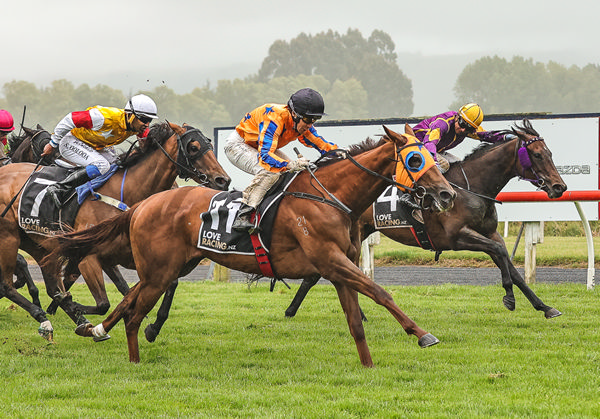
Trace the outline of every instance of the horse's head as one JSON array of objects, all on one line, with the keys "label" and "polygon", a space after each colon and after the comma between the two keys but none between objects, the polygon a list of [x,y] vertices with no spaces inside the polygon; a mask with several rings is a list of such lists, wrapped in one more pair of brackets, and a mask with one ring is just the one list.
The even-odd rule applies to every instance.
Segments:
[{"label": "horse's head", "polygon": [[[10,141],[10,156],[13,162],[26,162],[35,163],[39,162],[42,157],[41,155],[46,144],[48,144],[51,138],[51,134],[38,124],[35,129],[22,126],[24,134],[20,136],[13,136]],[[42,164],[47,165],[51,163],[51,158],[47,156],[42,160]]]},{"label": "horse's head", "polygon": [[438,212],[448,210],[452,208],[456,193],[436,166],[432,156],[420,141],[411,134],[412,130],[406,125],[407,134],[399,134],[383,126],[387,138],[395,144],[398,164],[396,170],[396,183],[407,186],[398,188],[411,192],[424,209]]},{"label": "horse's head", "polygon": [[549,198],[553,199],[561,197],[563,193],[567,190],[567,186],[558,172],[552,159],[552,153],[547,146],[544,140],[533,128],[529,120],[524,119],[522,126],[516,125],[512,130],[514,134],[518,136],[517,145],[517,171],[521,176],[546,192]]},{"label": "horse's head", "polygon": [[216,159],[211,141],[198,129],[186,124],[180,126],[169,122],[169,125],[177,136],[179,147],[177,160],[178,166],[178,175],[184,179],[191,178],[199,184],[220,190],[227,190],[231,181],[231,179]]}]

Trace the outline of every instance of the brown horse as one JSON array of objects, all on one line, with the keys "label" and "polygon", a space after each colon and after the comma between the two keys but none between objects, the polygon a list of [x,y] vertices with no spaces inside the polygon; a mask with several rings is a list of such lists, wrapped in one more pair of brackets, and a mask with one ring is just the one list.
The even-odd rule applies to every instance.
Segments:
[{"label": "brown horse", "polygon": [[[355,154],[355,147],[349,153],[356,156],[320,166],[314,173],[301,172],[292,182],[280,204],[272,230],[271,261],[274,270],[282,278],[301,278],[321,276],[334,283],[363,366],[373,366],[358,308],[358,292],[362,293],[389,310],[408,334],[417,336],[419,345],[425,347],[439,343],[438,339],[418,326],[394,302],[391,295],[364,275],[354,262],[361,245],[354,240],[356,220],[383,191],[388,184],[397,184],[391,178],[396,173],[396,180],[412,179],[433,212],[451,208],[455,193],[434,165],[432,157],[414,137],[397,134],[385,128],[387,136],[377,144],[362,143],[362,152]],[[203,188],[180,188],[152,196],[128,212],[84,231],[67,234],[61,238],[62,244],[49,258],[54,259],[61,254],[75,262],[91,252],[108,255],[115,252],[115,242],[122,243],[121,237],[128,236],[134,262],[140,279],[111,314],[99,326],[83,325],[75,330],[79,335],[101,338],[124,317],[130,361],[139,362],[138,332],[141,322],[174,280],[188,273],[205,257],[232,269],[260,275],[261,270],[255,256],[221,253],[201,249],[196,246],[201,220],[199,214],[208,210],[211,199],[218,192]],[[336,197],[338,203],[323,197]],[[315,199],[300,199],[309,195]]]},{"label": "brown horse", "polygon": [[[122,167],[103,185],[96,190],[99,194],[121,200],[127,205],[131,206],[157,192],[170,189],[178,175],[215,188],[226,190],[231,180],[215,158],[210,141],[200,131],[189,126],[181,127],[175,124],[164,123],[152,126],[148,138],[140,148],[121,163]],[[26,310],[41,323],[41,334],[51,338],[53,329],[44,312],[19,294],[13,287],[12,278],[18,248],[22,249],[28,253],[40,264],[45,255],[56,245],[56,241],[34,233],[25,234],[19,227],[17,210],[19,199],[10,208],[5,217],[0,220],[0,269],[2,276],[0,287],[0,297],[6,297]],[[96,301],[96,306],[86,307],[74,302],[53,270],[41,266],[48,295],[55,299],[76,324],[87,323],[83,313],[106,313],[109,306],[102,274],[102,264],[92,256],[81,261],[78,267]],[[34,168],[32,164],[18,163],[0,168],[0,208],[5,208],[29,177]],[[87,199],[81,205],[74,222],[73,230],[81,230],[116,215],[122,211],[104,202]]]},{"label": "brown horse", "polygon": [[[535,309],[543,312],[547,319],[562,315],[560,311],[545,304],[528,286],[510,260],[504,241],[497,231],[498,222],[494,198],[512,178],[517,176],[530,180],[533,184],[546,192],[549,198],[559,198],[567,188],[552,160],[552,154],[545,142],[533,128],[528,120],[523,120],[523,126],[515,125],[512,131],[519,138],[499,143],[482,145],[476,149],[462,161],[453,163],[446,175],[447,180],[456,188],[457,196],[453,208],[444,214],[428,213],[424,215],[425,226],[433,249],[438,252],[445,250],[467,250],[484,252],[490,256],[501,272],[502,282],[505,292],[502,303],[511,311],[515,309],[515,299],[512,286],[514,284],[521,290]],[[398,242],[411,246],[421,247],[410,228],[397,228],[380,228],[381,233]],[[316,284],[319,278],[308,278],[303,281],[292,302],[285,313],[289,318],[294,316],[310,288]],[[373,205],[359,219],[361,239],[376,231],[373,216]],[[518,156],[520,151],[524,147],[528,157],[523,162]]]}]

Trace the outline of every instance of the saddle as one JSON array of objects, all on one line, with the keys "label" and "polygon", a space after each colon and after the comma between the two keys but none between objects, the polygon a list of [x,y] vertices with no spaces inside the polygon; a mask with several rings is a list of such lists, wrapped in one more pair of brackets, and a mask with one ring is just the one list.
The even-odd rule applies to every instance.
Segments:
[{"label": "saddle", "polygon": [[28,180],[23,190],[19,203],[18,212],[19,224],[21,228],[27,232],[50,236],[61,234],[71,230],[79,208],[77,200],[72,199],[75,195],[77,191],[73,190],[61,208],[57,207],[51,198],[46,196],[47,187],[65,178],[72,171],[56,166],[45,166],[40,170],[32,174]]},{"label": "saddle", "polygon": [[298,173],[285,173],[269,191],[252,216],[252,221],[257,220],[257,229],[251,234],[245,231],[236,231],[231,227],[241,205],[242,191],[220,192],[212,197],[209,206],[208,211],[200,214],[202,221],[198,236],[197,247],[203,249],[219,253],[230,253],[244,255],[255,255],[264,276],[279,279],[273,269],[268,256],[272,238],[272,228],[281,199],[285,196],[285,192]]},{"label": "saddle", "polygon": [[[40,170],[32,174],[24,187],[18,210],[19,224],[25,231],[50,236],[70,231],[73,225],[80,206],[88,196],[92,195],[94,199],[101,199],[93,190],[104,184],[114,173],[118,167],[114,164],[108,173],[71,190],[61,208],[56,206],[53,199],[46,195],[47,187],[62,180],[74,170],[58,166],[45,166]],[[119,205],[107,202],[111,205],[123,210]]]}]

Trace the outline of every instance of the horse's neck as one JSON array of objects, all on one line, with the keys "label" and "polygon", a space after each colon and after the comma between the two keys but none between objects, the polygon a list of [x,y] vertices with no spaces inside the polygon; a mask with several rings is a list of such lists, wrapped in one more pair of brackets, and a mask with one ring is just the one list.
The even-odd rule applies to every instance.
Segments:
[{"label": "horse's neck", "polygon": [[[358,218],[383,192],[390,183],[382,178],[366,172],[348,160],[343,160],[339,162],[323,168],[315,173],[316,177],[320,180],[325,188],[349,208]],[[356,156],[355,160],[364,167],[381,175],[385,178],[391,180],[395,166],[392,153],[388,148],[393,149],[393,144],[389,143]],[[314,193],[314,190],[307,192]]]},{"label": "horse's neck", "polygon": [[472,191],[488,196],[495,197],[506,185],[511,179],[517,175],[515,166],[516,160],[515,148],[517,140],[513,140],[495,148],[475,159],[471,159],[457,163],[453,165],[453,170],[448,172],[447,177],[448,180]]},{"label": "horse's neck", "polygon": [[[123,201],[130,206],[147,198],[155,193],[170,189],[173,185],[177,175],[175,166],[164,154],[159,148],[153,152],[141,162],[133,166],[128,168],[126,174],[124,170],[119,170],[120,176],[114,176],[105,186],[110,190],[109,195],[114,195],[115,198],[120,198],[121,186],[123,189]],[[176,160],[176,155],[177,145],[168,140],[164,147],[173,160]],[[105,191],[101,188],[99,192],[104,193]],[[123,176],[126,178],[123,183]]]}]

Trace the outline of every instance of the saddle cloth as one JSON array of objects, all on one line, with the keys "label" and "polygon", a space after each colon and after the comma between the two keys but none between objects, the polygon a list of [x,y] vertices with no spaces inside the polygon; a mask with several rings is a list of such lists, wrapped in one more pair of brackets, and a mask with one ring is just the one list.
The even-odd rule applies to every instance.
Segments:
[{"label": "saddle cloth", "polygon": [[[217,194],[211,200],[208,211],[201,214],[202,222],[199,232],[197,247],[219,253],[228,253],[248,255],[254,255],[255,251],[248,232],[232,230],[232,224],[241,205],[242,191],[235,191],[229,192],[225,191]],[[279,204],[287,188],[298,173],[285,173],[280,179],[269,191],[257,208],[255,218],[259,218],[258,225],[260,231],[257,236],[260,244],[264,250],[268,252],[271,242],[271,232]]]},{"label": "saddle cloth", "polygon": [[77,201],[71,198],[77,193],[73,190],[67,201],[62,208],[57,208],[52,199],[46,195],[47,187],[65,178],[70,172],[69,170],[55,166],[46,166],[31,175],[23,190],[19,204],[18,212],[19,224],[22,229],[29,233],[34,233],[46,236],[52,236],[69,231],[72,226],[79,208]]},{"label": "saddle cloth", "polygon": [[399,191],[397,187],[391,185],[378,197],[373,206],[373,218],[375,229],[378,230],[389,228],[410,228],[415,238],[423,249],[434,250],[424,224],[416,220],[411,213],[406,207],[398,202],[398,197]]}]

